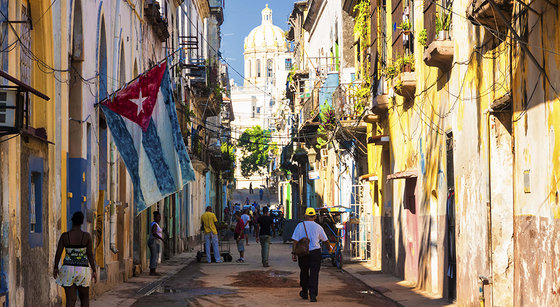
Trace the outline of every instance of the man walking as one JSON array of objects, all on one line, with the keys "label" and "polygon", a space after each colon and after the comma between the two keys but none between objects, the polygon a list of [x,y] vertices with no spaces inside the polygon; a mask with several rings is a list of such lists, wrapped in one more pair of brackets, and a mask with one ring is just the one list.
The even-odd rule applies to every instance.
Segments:
[{"label": "man walking", "polygon": [[250,227],[249,222],[251,219],[251,217],[249,215],[249,210],[244,208],[243,213],[241,216],[241,220],[242,219],[245,226],[244,231],[246,243],[246,245],[249,245],[248,239],[249,237]]},{"label": "man walking", "polygon": [[[323,228],[318,224],[314,222],[316,213],[314,208],[307,208],[305,214],[305,220],[297,225],[292,236],[293,242],[292,260],[297,261],[300,269],[300,285],[302,289],[299,294],[302,299],[308,299],[308,294],[311,302],[316,302],[318,293],[318,281],[321,262],[321,254],[320,241],[328,242],[328,239]],[[296,256],[294,252],[298,241],[307,237],[309,240],[309,254],[302,256]]]},{"label": "man walking", "polygon": [[255,233],[258,233],[256,240],[257,243],[261,242],[261,253],[262,263],[263,267],[269,267],[268,261],[269,255],[269,251],[271,240],[271,227],[274,225],[272,217],[269,215],[269,211],[267,207],[263,207],[263,215],[259,216],[257,220]]},{"label": "man walking", "polygon": [[217,229],[216,227],[217,219],[215,215],[212,211],[212,207],[208,206],[205,213],[201,216],[201,220],[203,228],[205,240],[205,249],[207,257],[207,262],[211,263],[210,243],[212,245],[215,259],[217,263],[223,262],[220,256],[218,240]]}]

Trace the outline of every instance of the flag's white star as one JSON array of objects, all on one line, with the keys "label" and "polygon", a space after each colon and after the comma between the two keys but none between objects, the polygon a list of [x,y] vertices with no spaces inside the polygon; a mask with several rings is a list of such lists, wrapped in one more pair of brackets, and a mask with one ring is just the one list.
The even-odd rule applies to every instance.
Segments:
[{"label": "flag's white star", "polygon": [[137,110],[137,117],[143,110],[143,102],[149,97],[142,97],[142,93],[140,88],[139,97],[140,98],[134,99],[128,99],[132,102],[137,105],[138,109]]}]

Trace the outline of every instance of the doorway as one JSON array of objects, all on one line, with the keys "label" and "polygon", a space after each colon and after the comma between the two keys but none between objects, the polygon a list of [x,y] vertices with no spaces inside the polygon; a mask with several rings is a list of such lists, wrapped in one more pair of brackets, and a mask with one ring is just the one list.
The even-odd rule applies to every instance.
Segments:
[{"label": "doorway", "polygon": [[451,132],[446,135],[447,171],[447,184],[448,190],[446,206],[445,235],[445,273],[446,279],[447,291],[444,291],[450,300],[454,300],[456,297],[456,261],[455,238],[455,192],[454,177],[453,146],[454,142],[452,133]]}]

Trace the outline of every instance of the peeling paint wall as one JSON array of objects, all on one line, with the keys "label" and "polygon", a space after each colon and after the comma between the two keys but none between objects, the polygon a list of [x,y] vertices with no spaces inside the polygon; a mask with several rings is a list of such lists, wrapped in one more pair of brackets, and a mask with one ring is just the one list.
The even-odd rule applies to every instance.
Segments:
[{"label": "peeling paint wall", "polygon": [[[164,45],[144,19],[142,5],[134,6],[128,1],[43,0],[39,1],[1,0],[0,10],[12,20],[24,20],[22,13],[29,4],[33,23],[33,30],[24,31],[25,24],[14,24],[13,31],[7,23],[2,23],[3,43],[2,70],[19,79],[25,77],[21,64],[29,52],[14,43],[14,48],[6,49],[9,43],[17,41],[16,33],[22,37],[29,33],[31,50],[35,58],[30,66],[29,85],[50,97],[49,102],[31,95],[30,129],[19,136],[8,140],[6,136],[0,138],[0,230],[2,234],[0,245],[0,301],[5,301],[11,306],[46,306],[64,303],[63,291],[52,278],[52,266],[57,243],[61,233],[67,230],[69,217],[76,211],[84,211],[86,219],[82,229],[95,235],[97,206],[101,190],[106,190],[101,201],[105,206],[101,215],[103,249],[101,253],[104,264],[100,272],[100,281],[93,288],[96,295],[133,275],[133,264],[147,268],[146,242],[148,218],[146,213],[134,218],[133,187],[129,176],[108,132],[99,119],[102,115],[95,106],[103,92],[111,93],[165,56]],[[168,17],[172,43],[179,42],[175,28],[176,12],[174,4],[169,6]],[[173,237],[171,253],[181,252],[185,246],[179,242],[187,235],[178,233],[173,226],[170,230]],[[182,216],[174,205],[166,212]],[[117,218],[117,224],[111,225],[110,218],[113,211]],[[173,195],[169,203],[177,205],[177,196]],[[169,226],[178,225],[174,215]],[[100,42],[104,35],[106,42],[103,49]],[[110,250],[111,242],[115,243],[114,252]],[[103,52],[106,63],[101,65]],[[112,212],[109,204],[116,204]],[[1,79],[2,84],[7,85],[8,81]],[[111,239],[111,226],[114,234]]]},{"label": "peeling paint wall", "polygon": [[514,305],[546,305],[551,306],[560,304],[560,279],[559,268],[560,250],[558,243],[560,226],[558,222],[559,217],[560,140],[557,136],[560,128],[559,97],[560,58],[553,50],[560,48],[560,37],[558,31],[560,13],[557,4],[554,5],[545,1],[536,1],[530,5],[540,16],[529,10],[523,13],[523,8],[520,4],[515,6],[515,11],[524,14],[516,26],[518,33],[526,34],[528,50],[545,72],[541,72],[536,63],[530,60],[528,53],[520,48],[515,48],[513,56],[515,67],[512,90],[514,111],[513,117],[514,151],[513,175],[514,231],[515,242],[514,253],[514,287],[519,295],[515,295]]},{"label": "peeling paint wall", "polygon": [[[381,199],[382,226],[376,228],[381,238],[376,244],[381,251],[382,269],[415,283],[418,287],[446,297],[451,295],[449,245],[452,238],[456,243],[456,292],[458,304],[464,307],[479,303],[479,276],[486,276],[492,283],[483,287],[486,305],[505,306],[545,305],[550,306],[559,304],[558,262],[558,238],[560,158],[560,142],[556,135],[560,128],[560,116],[557,111],[560,85],[559,58],[554,51],[560,48],[558,29],[559,11],[557,5],[544,1],[531,2],[530,9],[520,3],[515,3],[510,14],[517,16],[513,25],[523,44],[511,34],[501,37],[483,27],[474,25],[464,17],[470,1],[460,0],[452,3],[451,38],[453,42],[453,61],[449,70],[427,66],[424,62],[424,48],[415,40],[414,45],[416,88],[412,100],[394,93],[389,82],[386,93],[390,102],[388,116],[369,128],[369,136],[390,134],[390,144],[369,144],[369,171],[379,176],[413,169],[418,173],[416,197],[418,216],[413,217],[407,208],[405,179],[395,179],[373,190]],[[393,3],[387,3],[386,30],[389,43],[400,32],[391,15]],[[423,1],[414,1],[414,31],[420,31],[425,26]],[[450,203],[455,211],[454,237],[449,239]],[[394,60],[390,44],[387,53],[390,62]],[[452,164],[445,163],[451,151],[453,155]],[[410,242],[416,242],[417,250],[407,247]],[[418,252],[418,272],[413,262]],[[444,144],[451,136],[452,144]],[[418,223],[410,223],[415,217]]]}]

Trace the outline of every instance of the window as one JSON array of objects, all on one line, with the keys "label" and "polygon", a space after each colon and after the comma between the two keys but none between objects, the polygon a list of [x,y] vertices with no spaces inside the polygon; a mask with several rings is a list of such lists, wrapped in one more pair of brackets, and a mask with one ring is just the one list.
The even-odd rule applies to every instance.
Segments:
[{"label": "window", "polygon": [[256,66],[257,72],[257,77],[260,78],[261,76],[261,64],[260,59],[257,59],[256,64],[257,68]]},{"label": "window", "polygon": [[255,118],[256,116],[256,97],[253,96],[252,99],[253,100],[252,103],[252,118]]},{"label": "window", "polygon": [[285,59],[285,70],[287,71],[291,70],[292,66],[292,59]]},{"label": "window", "polygon": [[272,59],[268,59],[267,62],[267,78],[273,78],[273,61]]},{"label": "window", "polygon": [[392,0],[391,27],[393,32],[392,35],[392,60],[395,61],[399,57],[403,55],[403,34],[399,27],[403,20],[403,4],[401,0]]},{"label": "window", "polygon": [[251,60],[248,61],[248,66],[247,71],[248,77],[251,77],[252,73],[251,72]]},{"label": "window", "polygon": [[42,246],[42,216],[42,191],[43,169],[43,160],[39,158],[30,158],[29,163],[29,181],[28,185],[29,219],[29,241],[30,247],[38,247]]},{"label": "window", "polygon": [[411,0],[405,0],[403,14],[402,18],[402,22],[408,21],[411,26],[411,30],[410,34],[403,34],[403,42],[404,48],[406,53],[410,54],[414,54],[414,38],[413,33],[414,33],[413,29],[414,25],[414,2]]}]

